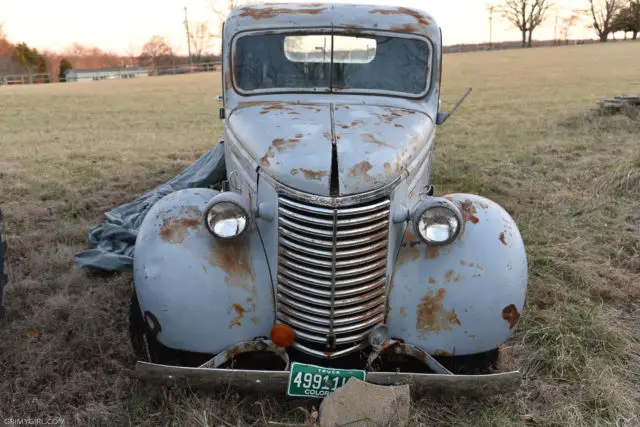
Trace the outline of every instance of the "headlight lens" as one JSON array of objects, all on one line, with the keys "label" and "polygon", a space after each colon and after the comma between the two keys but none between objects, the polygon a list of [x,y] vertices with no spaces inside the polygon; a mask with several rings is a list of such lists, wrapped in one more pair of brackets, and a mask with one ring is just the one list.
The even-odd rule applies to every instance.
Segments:
[{"label": "headlight lens", "polygon": [[419,234],[427,241],[436,244],[442,244],[451,240],[455,235],[459,227],[459,223],[457,219],[450,210],[443,208],[432,208],[434,209],[427,210],[420,219],[418,225]]},{"label": "headlight lens", "polygon": [[205,223],[208,230],[216,237],[222,239],[233,239],[242,235],[249,227],[249,222],[248,203],[240,195],[230,192],[225,193],[221,193],[212,199],[205,212]]},{"label": "headlight lens", "polygon": [[446,199],[432,199],[423,202],[415,209],[413,219],[415,231],[425,243],[432,245],[444,245],[453,242],[459,234],[462,223],[462,215],[455,205]]}]

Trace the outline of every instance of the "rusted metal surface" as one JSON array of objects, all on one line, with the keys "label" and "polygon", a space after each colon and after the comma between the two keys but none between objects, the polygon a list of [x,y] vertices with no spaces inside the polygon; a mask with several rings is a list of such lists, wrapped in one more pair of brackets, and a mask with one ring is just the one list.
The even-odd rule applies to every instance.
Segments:
[{"label": "rusted metal surface", "polygon": [[[335,135],[337,142],[340,195],[345,195],[370,191],[380,187],[401,177],[418,157],[430,149],[435,126],[429,117],[416,111],[396,108],[361,105],[352,105],[350,109],[339,108],[337,104],[334,114],[335,126]],[[350,125],[357,122],[356,126]]]},{"label": "rusted metal surface", "polygon": [[[289,371],[271,371],[224,369],[191,368],[138,362],[135,369],[136,376],[146,381],[160,384],[203,389],[223,390],[234,389],[264,393],[285,394],[289,379]],[[519,371],[481,375],[451,375],[390,372],[367,372],[366,382],[381,385],[411,385],[412,395],[455,396],[487,397],[487,395],[510,394],[518,390],[523,378]]]},{"label": "rusted metal surface", "polygon": [[161,239],[169,243],[178,244],[182,243],[186,237],[189,230],[194,230],[201,226],[203,217],[203,212],[197,208],[199,207],[183,207],[179,217],[171,218],[165,218],[162,226],[160,229],[160,235]]},{"label": "rusted metal surface", "polygon": [[263,20],[277,17],[281,15],[318,15],[327,10],[327,7],[320,7],[323,5],[317,4],[313,5],[309,4],[310,7],[304,7],[301,3],[300,7],[272,7],[269,5],[253,6],[249,6],[241,8],[238,13],[238,17],[250,17],[255,20]]},{"label": "rusted metal surface", "polygon": [[[414,9],[351,4],[310,4],[282,3],[274,4],[254,5],[236,9],[228,17],[224,26],[223,40],[224,76],[232,77],[234,51],[233,44],[234,36],[241,32],[245,33],[258,31],[264,34],[273,34],[282,30],[302,32],[306,30],[347,35],[380,34],[391,31],[397,33],[399,37],[419,38],[428,41],[432,46],[429,71],[431,81],[439,80],[440,48],[441,40],[439,27],[428,13]],[[350,94],[348,89],[342,93],[336,88],[333,94],[328,95],[321,92],[305,95],[308,99],[324,103],[360,104],[394,106],[401,108],[415,109],[427,114],[434,120],[438,112],[439,90],[435,84],[434,90],[428,96],[417,99],[389,98],[390,93],[381,93],[374,90],[367,92],[366,96]],[[232,110],[248,99],[238,93],[225,77],[224,81],[226,109]],[[259,101],[300,101],[300,95],[296,93],[281,93],[276,95],[270,94],[259,95]],[[405,125],[397,124],[398,129]]]},{"label": "rusted metal surface", "polygon": [[[244,143],[244,148],[250,156],[257,160],[264,172],[286,186],[307,193],[328,197],[330,192],[331,160],[331,144],[335,143],[337,147],[338,184],[340,196],[363,193],[377,189],[402,177],[416,160],[430,150],[435,126],[429,117],[415,111],[384,107],[353,105],[348,109],[336,105],[331,115],[331,104],[317,104],[265,102],[249,103],[245,102],[231,114],[228,120],[228,131],[234,138]],[[298,120],[292,123],[288,118],[294,112]],[[286,130],[281,126],[287,122]]]},{"label": "rusted metal surface", "polygon": [[516,326],[520,318],[520,314],[515,304],[511,304],[502,310],[502,318],[509,324],[509,328],[511,329]]},{"label": "rusted metal surface", "polygon": [[150,209],[139,231],[135,249],[134,270],[135,285],[142,312],[152,312],[162,329],[156,338],[163,344],[176,349],[215,354],[239,342],[252,339],[257,336],[267,336],[274,320],[273,288],[263,248],[254,227],[238,241],[222,242],[215,239],[205,228],[202,219],[206,205],[218,192],[208,189],[190,189],[173,193],[159,201]]},{"label": "rusted metal surface", "polygon": [[432,370],[433,374],[452,375],[454,374],[450,371],[434,358],[425,351],[419,347],[391,339],[382,344],[382,352],[392,352],[396,354],[408,356],[413,358],[419,361]]},{"label": "rusted metal surface", "polygon": [[[450,245],[439,248],[437,257],[429,254],[431,250],[411,233],[405,233],[399,251],[393,274],[394,287],[388,295],[390,310],[386,322],[392,337],[398,337],[433,354],[437,351],[460,355],[473,354],[497,348],[509,337],[524,305],[528,276],[526,252],[516,224],[503,208],[493,202],[479,196],[464,194],[456,194],[446,197],[464,212],[467,220],[465,232]],[[504,245],[498,238],[501,232],[505,233],[509,245]]]},{"label": "rusted metal surface", "polygon": [[219,353],[203,364],[198,367],[203,368],[214,369],[219,368],[231,361],[240,354],[255,352],[269,352],[274,353],[282,359],[285,370],[289,368],[289,357],[285,350],[276,346],[271,340],[261,339],[256,339],[235,344]]},{"label": "rusted metal surface", "polygon": [[422,332],[433,332],[452,331],[452,326],[461,325],[460,320],[457,315],[454,308],[449,309],[442,306],[447,292],[443,287],[435,291],[431,290],[422,298],[420,303],[416,308],[417,312],[416,317],[416,330]]},{"label": "rusted metal surface", "polygon": [[[232,133],[238,140],[243,142],[244,148],[254,159],[258,159],[263,172],[295,189],[312,194],[329,195],[329,179],[331,167],[331,141],[324,137],[327,133],[331,136],[331,117],[328,105],[319,105],[288,103],[266,103],[245,104],[230,115],[227,125],[227,132]],[[292,115],[299,119],[291,122]]]}]

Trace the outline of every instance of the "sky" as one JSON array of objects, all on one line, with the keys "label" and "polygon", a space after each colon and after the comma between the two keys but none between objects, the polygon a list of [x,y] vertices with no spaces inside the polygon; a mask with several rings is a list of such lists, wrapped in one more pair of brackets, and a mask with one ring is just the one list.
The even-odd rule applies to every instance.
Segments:
[{"label": "sky", "polygon": [[[106,1],[84,0],[53,1],[49,0],[0,0],[0,23],[4,23],[4,29],[12,43],[24,42],[41,50],[51,50],[61,52],[71,43],[78,42],[121,54],[127,54],[134,46],[138,50],[153,35],[163,36],[182,53],[186,52],[187,46],[184,25],[184,6],[188,8],[189,20],[193,23],[200,21],[214,22],[214,16],[209,6],[210,0],[110,0]],[[419,0],[333,0],[339,3],[362,3],[406,6],[425,10],[433,16],[443,29],[445,44],[489,42],[489,15],[486,8],[489,3],[500,3],[500,0]],[[493,32],[494,41],[519,40],[521,35],[497,14],[494,19]],[[554,39],[555,11],[550,13],[547,22],[533,34],[535,39]],[[559,21],[573,9],[585,9],[588,0],[557,0],[556,4],[560,4]],[[570,34],[572,38],[594,38],[592,30],[587,29],[585,21],[575,26]]]}]

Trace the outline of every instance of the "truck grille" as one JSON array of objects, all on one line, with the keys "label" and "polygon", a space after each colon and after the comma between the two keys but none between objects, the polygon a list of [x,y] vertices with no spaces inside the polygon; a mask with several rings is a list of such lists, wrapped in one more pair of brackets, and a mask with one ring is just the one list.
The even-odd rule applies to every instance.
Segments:
[{"label": "truck grille", "polygon": [[277,308],[278,319],[296,332],[295,348],[306,353],[323,358],[336,358],[358,350],[366,346],[368,333],[376,325],[384,322],[390,200],[386,199],[354,207],[333,209],[311,205],[280,196],[279,203],[279,246]]}]

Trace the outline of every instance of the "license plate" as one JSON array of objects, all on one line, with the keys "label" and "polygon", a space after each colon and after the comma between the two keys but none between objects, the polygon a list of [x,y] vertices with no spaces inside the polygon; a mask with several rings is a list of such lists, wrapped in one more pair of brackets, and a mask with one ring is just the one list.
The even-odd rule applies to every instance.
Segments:
[{"label": "license plate", "polygon": [[354,377],[364,381],[366,376],[366,371],[362,370],[351,370],[337,369],[305,364],[294,362],[291,366],[287,395],[295,397],[325,397],[338,388],[343,386],[350,378]]}]

